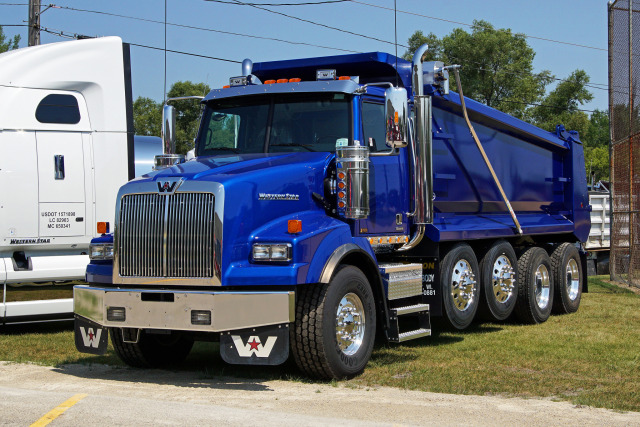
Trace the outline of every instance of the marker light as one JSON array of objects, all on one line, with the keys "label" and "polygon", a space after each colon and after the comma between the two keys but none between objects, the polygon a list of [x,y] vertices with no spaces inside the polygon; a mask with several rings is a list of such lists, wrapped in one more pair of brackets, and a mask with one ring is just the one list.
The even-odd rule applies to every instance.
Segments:
[{"label": "marker light", "polygon": [[338,174],[338,178],[342,180],[345,178],[345,173],[343,172],[339,172]]},{"label": "marker light", "polygon": [[278,83],[287,83],[290,81],[287,79],[279,79],[275,82]]},{"label": "marker light", "polygon": [[351,80],[351,77],[349,76],[340,76],[338,79],[338,80],[343,81],[347,80]]},{"label": "marker light", "polygon": [[291,83],[294,83],[301,82],[301,78],[293,78],[289,79],[290,84]]},{"label": "marker light", "polygon": [[288,233],[292,234],[299,233],[302,231],[302,225],[301,220],[289,220],[288,223]]},{"label": "marker light", "polygon": [[338,193],[338,197],[341,199],[343,199],[345,197],[345,193],[341,191],[341,192]]},{"label": "marker light", "polygon": [[105,234],[109,233],[109,222],[98,222],[97,225],[97,233],[100,234]]},{"label": "marker light", "polygon": [[230,88],[230,85],[226,85],[222,87],[222,89],[226,89]]},{"label": "marker light", "polygon": [[265,80],[264,84],[275,84],[276,82],[276,80]]}]

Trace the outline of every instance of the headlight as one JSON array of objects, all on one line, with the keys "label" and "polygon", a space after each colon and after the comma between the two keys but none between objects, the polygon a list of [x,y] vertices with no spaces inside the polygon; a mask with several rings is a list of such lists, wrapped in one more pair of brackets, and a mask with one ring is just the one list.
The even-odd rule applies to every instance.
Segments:
[{"label": "headlight", "polygon": [[113,259],[113,243],[91,243],[90,248],[89,255],[91,260],[108,260]]},{"label": "headlight", "polygon": [[292,257],[292,245],[288,243],[281,244],[253,244],[252,256],[254,261],[282,262],[291,261]]}]

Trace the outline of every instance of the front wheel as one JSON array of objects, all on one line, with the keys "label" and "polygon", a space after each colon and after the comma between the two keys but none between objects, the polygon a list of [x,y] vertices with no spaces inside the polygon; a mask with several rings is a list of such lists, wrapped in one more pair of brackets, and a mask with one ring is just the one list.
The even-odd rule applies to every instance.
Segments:
[{"label": "front wheel", "polygon": [[301,287],[296,302],[296,316],[295,327],[291,329],[291,343],[294,359],[299,368],[308,375],[320,379],[326,379],[352,377],[362,372],[369,360],[373,348],[376,326],[376,314],[374,298],[366,276],[354,266],[344,266],[337,271],[329,284],[306,285]]}]

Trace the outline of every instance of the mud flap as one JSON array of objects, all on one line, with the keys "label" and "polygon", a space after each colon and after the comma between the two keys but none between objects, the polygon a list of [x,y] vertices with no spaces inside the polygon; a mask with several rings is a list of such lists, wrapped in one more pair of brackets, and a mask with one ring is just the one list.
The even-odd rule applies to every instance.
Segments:
[{"label": "mud flap", "polygon": [[82,317],[75,315],[74,328],[75,343],[76,347],[79,352],[101,355],[106,353],[108,341],[108,329],[94,322]]},{"label": "mud flap", "polygon": [[231,364],[258,365],[279,365],[283,363],[287,360],[289,353],[289,324],[282,324],[263,327],[231,331],[221,333],[220,340],[220,354],[224,361]]}]

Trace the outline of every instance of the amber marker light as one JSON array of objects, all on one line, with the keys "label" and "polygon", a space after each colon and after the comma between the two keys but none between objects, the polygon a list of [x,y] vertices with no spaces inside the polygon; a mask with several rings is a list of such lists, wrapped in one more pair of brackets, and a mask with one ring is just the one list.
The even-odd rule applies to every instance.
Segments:
[{"label": "amber marker light", "polygon": [[340,172],[339,174],[338,172],[338,178],[342,180],[346,177],[345,176],[344,172]]},{"label": "amber marker light", "polygon": [[294,83],[301,82],[301,78],[293,78],[289,79],[290,84],[291,83]]},{"label": "amber marker light", "polygon": [[290,81],[287,79],[278,79],[276,83],[287,83]]},{"label": "amber marker light", "polygon": [[341,76],[337,79],[341,81],[349,80],[351,79],[350,76]]},{"label": "amber marker light", "polygon": [[345,193],[343,192],[339,192],[338,195],[339,198],[341,199],[345,197]]},{"label": "amber marker light", "polygon": [[302,224],[301,220],[289,220],[288,223],[288,233],[293,234],[300,233],[302,230]]},{"label": "amber marker light", "polygon": [[109,223],[107,222],[97,222],[97,233],[100,234],[105,234],[109,233]]},{"label": "amber marker light", "polygon": [[230,88],[230,85],[226,85],[222,87],[222,89],[226,89]]},{"label": "amber marker light", "polygon": [[347,186],[346,185],[344,182],[339,182],[338,184],[338,188],[343,189]]},{"label": "amber marker light", "polygon": [[267,80],[263,83],[266,84],[275,84],[276,82],[276,80]]}]

